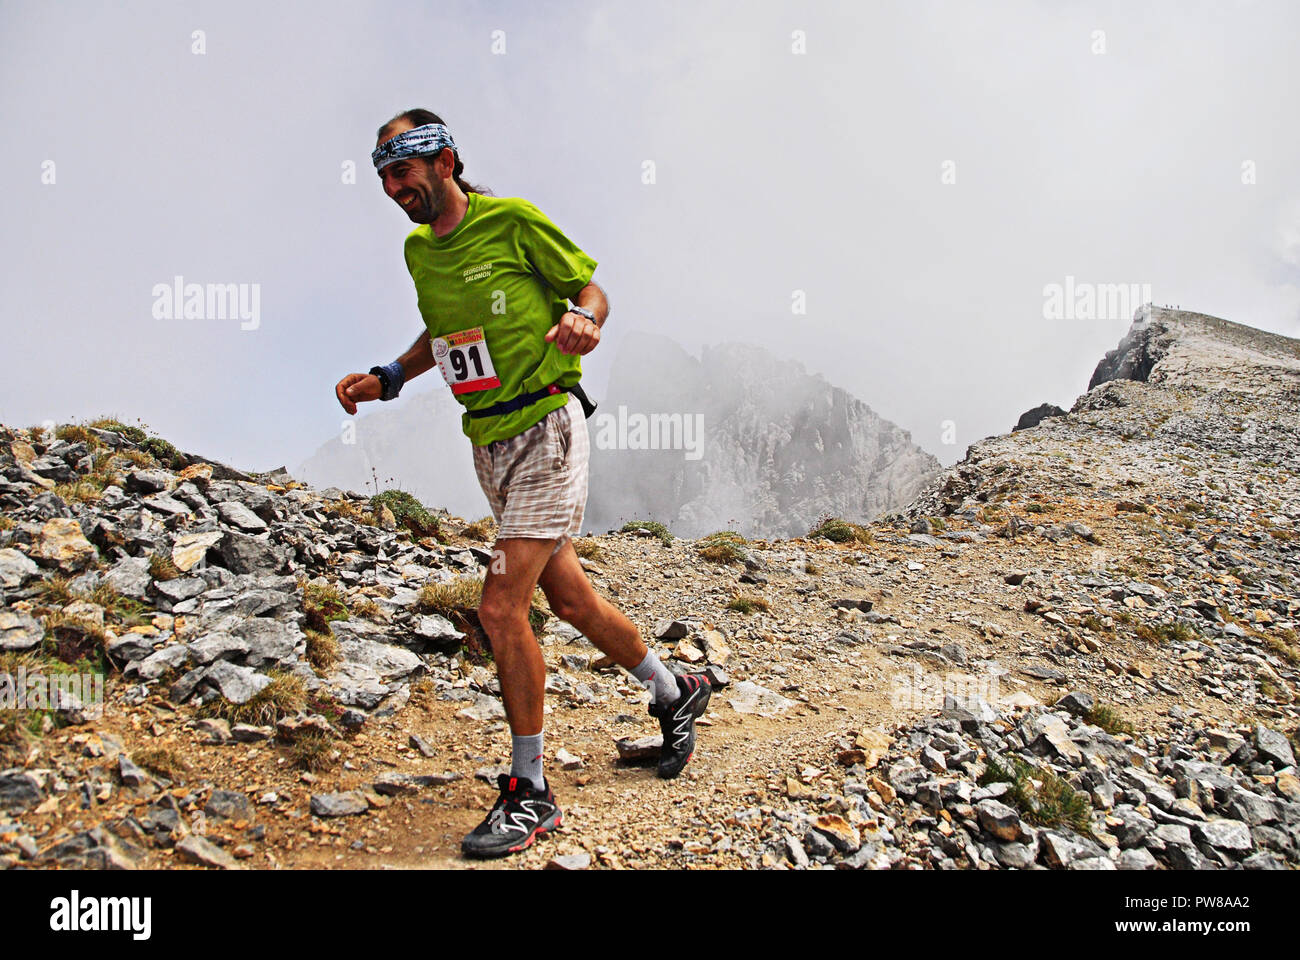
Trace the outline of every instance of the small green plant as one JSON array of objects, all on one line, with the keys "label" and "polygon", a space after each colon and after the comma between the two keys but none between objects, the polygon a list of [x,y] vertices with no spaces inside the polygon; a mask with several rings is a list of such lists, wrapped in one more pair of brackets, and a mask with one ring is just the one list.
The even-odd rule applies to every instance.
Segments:
[{"label": "small green plant", "polygon": [[696,543],[696,551],[702,558],[711,562],[727,564],[742,562],[745,555],[743,547],[747,542],[743,536],[733,531],[718,531],[703,538]]},{"label": "small green plant", "polygon": [[766,612],[770,610],[770,603],[763,597],[758,595],[738,594],[726,605],[727,609],[737,611],[747,615],[757,610]]},{"label": "small green plant", "polygon": [[632,521],[624,524],[619,533],[629,533],[639,531],[645,531],[657,537],[665,546],[672,542],[673,536],[663,524],[652,520]]},{"label": "small green plant", "polygon": [[386,490],[370,498],[370,504],[374,514],[377,518],[385,505],[393,514],[398,526],[407,528],[416,538],[425,537],[441,538],[440,520],[426,508],[420,501],[410,494],[399,490]]},{"label": "small green plant", "polygon": [[1089,824],[1090,803],[1086,796],[1078,792],[1051,770],[1037,769],[1020,759],[1013,756],[1010,767],[996,759],[990,759],[985,771],[977,781],[981,787],[997,782],[1006,782],[1009,786],[1006,796],[1027,820],[1041,826],[1069,825],[1079,832],[1087,831]]},{"label": "small green plant", "polygon": [[599,561],[603,559],[604,555],[602,550],[596,540],[592,538],[574,538],[572,542],[575,552],[580,558],[595,561]]},{"label": "small green plant", "polygon": [[1127,734],[1131,735],[1134,731],[1132,724],[1126,720],[1111,707],[1097,703],[1087,714],[1085,718],[1089,723],[1101,728],[1112,735]]},{"label": "small green plant", "polygon": [[837,543],[856,542],[867,544],[873,543],[873,536],[867,529],[857,524],[824,514],[809,532],[808,537],[812,539],[821,538]]},{"label": "small green plant", "polygon": [[303,608],[306,615],[306,625],[311,629],[322,632],[329,632],[328,624],[332,621],[349,619],[351,614],[341,592],[334,585],[304,582],[302,586],[303,594]]},{"label": "small green plant", "polygon": [[1198,634],[1191,628],[1185,624],[1180,622],[1168,623],[1141,624],[1133,631],[1137,637],[1143,640],[1154,643],[1185,642],[1199,638]]}]

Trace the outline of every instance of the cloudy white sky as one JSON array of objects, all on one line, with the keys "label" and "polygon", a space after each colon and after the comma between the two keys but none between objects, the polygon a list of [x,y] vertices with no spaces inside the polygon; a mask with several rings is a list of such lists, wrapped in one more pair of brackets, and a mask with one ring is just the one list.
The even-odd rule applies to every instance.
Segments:
[{"label": "cloudy white sky", "polygon": [[[1300,336],[1300,129],[1294,122],[1300,67],[1300,6],[1292,2],[691,2],[61,3],[2,1],[0,5],[0,177],[4,182],[0,250],[5,376],[0,388],[0,422],[17,426],[111,414],[146,424],[181,447],[254,470],[297,463],[341,429],[334,382],[397,356],[422,329],[401,251],[410,222],[381,191],[367,160],[376,127],[400,108],[428,106],[449,121],[472,181],[532,200],[594,257],[613,306],[604,344],[583,363],[597,399],[625,331],[658,330],[697,352],[703,344],[744,339],[798,359],[898,423],[946,464],[1041,401],[1070,405],[1129,317],[1045,319],[1043,287],[1064,282],[1150,284],[1153,299]],[[259,327],[244,331],[238,319],[156,319],[153,288],[180,275],[186,282],[259,284]],[[793,291],[805,291],[806,314],[791,312]],[[446,389],[426,378],[407,390]]]}]

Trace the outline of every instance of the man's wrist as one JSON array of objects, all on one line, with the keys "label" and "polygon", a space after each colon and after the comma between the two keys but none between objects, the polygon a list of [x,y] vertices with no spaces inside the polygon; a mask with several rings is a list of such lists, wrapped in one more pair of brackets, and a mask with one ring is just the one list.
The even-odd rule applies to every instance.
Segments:
[{"label": "man's wrist", "polygon": [[584,317],[594,323],[598,328],[602,326],[602,323],[590,309],[575,304],[570,306],[568,312]]},{"label": "man's wrist", "polygon": [[405,380],[405,373],[400,361],[394,361],[383,366],[372,367],[368,372],[378,378],[381,384],[381,395],[380,399],[386,401],[394,399],[398,396]]}]

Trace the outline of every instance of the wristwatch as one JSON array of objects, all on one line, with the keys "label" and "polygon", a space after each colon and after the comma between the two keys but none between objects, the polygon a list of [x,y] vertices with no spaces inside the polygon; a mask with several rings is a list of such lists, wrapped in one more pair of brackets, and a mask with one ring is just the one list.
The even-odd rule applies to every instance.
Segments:
[{"label": "wristwatch", "polygon": [[568,312],[582,316],[589,320],[595,322],[595,317],[593,312],[581,306],[574,305],[569,308]]}]

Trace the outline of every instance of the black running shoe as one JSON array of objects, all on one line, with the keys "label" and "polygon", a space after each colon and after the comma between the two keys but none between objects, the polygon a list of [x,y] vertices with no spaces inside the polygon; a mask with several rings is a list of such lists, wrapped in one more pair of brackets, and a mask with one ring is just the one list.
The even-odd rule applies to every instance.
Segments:
[{"label": "black running shoe", "polygon": [[710,682],[705,674],[700,673],[676,677],[680,696],[676,701],[667,705],[651,704],[649,708],[651,715],[659,719],[664,738],[657,772],[661,778],[670,779],[676,777],[692,757],[696,739],[695,720],[704,713],[712,693]]},{"label": "black running shoe", "polygon": [[503,856],[523,850],[532,844],[535,838],[561,826],[562,813],[555,803],[552,789],[536,790],[529,779],[500,774],[498,778],[500,796],[482,823],[463,839],[462,852],[466,857],[489,858]]}]

